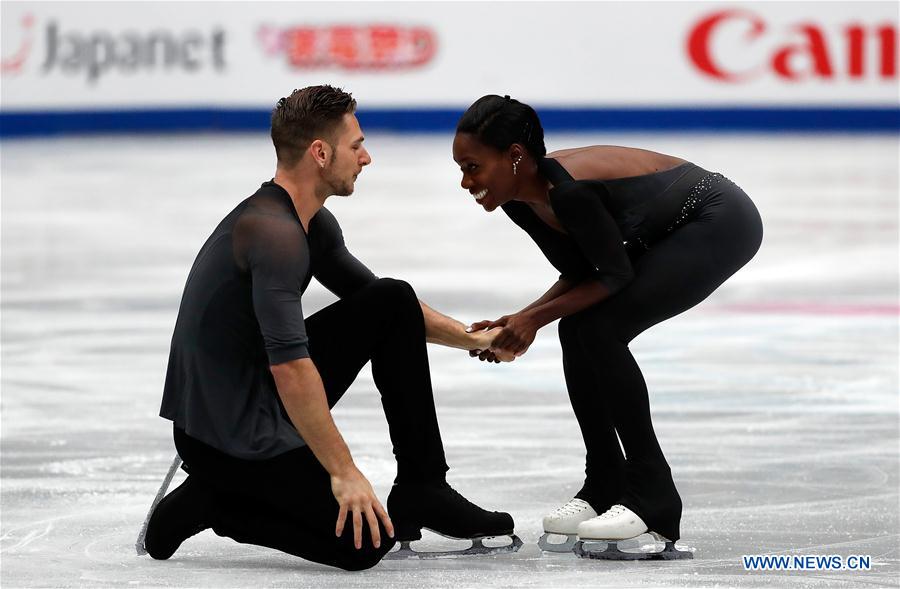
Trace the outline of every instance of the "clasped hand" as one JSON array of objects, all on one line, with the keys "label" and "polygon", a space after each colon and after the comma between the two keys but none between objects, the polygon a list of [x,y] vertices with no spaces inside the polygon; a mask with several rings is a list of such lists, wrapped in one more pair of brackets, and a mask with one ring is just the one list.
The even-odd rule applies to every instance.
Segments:
[{"label": "clasped hand", "polygon": [[507,361],[513,361],[515,357],[523,355],[534,341],[539,326],[526,315],[522,313],[517,313],[512,315],[505,315],[494,321],[485,320],[474,323],[469,327],[469,331],[481,333],[489,345],[478,349],[470,351],[470,356],[493,362]]}]

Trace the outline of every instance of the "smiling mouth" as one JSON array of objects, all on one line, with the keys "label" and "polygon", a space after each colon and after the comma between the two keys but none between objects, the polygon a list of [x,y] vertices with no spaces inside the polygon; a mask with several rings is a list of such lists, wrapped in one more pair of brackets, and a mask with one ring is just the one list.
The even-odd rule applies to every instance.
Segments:
[{"label": "smiling mouth", "polygon": [[476,201],[480,201],[487,195],[488,191],[488,189],[484,189],[484,190],[474,194],[473,195]]}]

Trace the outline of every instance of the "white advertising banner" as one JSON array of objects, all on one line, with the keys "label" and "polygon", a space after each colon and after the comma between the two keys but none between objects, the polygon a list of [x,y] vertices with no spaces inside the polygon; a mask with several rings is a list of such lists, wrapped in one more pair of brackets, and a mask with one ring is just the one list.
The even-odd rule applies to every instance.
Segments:
[{"label": "white advertising banner", "polygon": [[363,107],[463,107],[485,93],[509,94],[530,103],[576,107],[707,106],[898,106],[898,2],[766,2],[760,3],[664,2],[344,3],[340,2],[244,3],[40,3],[4,1],[2,8],[2,109],[7,112],[88,109],[195,107],[263,108],[297,87],[328,82],[352,91]]}]

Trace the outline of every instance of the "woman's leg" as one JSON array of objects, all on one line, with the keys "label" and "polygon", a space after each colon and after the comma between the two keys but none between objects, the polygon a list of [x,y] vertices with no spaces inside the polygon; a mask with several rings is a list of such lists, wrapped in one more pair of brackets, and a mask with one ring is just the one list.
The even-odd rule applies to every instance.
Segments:
[{"label": "woman's leg", "polygon": [[585,484],[575,496],[589,503],[597,513],[602,513],[618,501],[624,489],[625,477],[625,462],[606,398],[597,392],[603,390],[591,366],[593,361],[580,342],[578,318],[566,317],[559,321],[559,334],[563,355],[563,366],[569,398],[580,427],[586,450]]},{"label": "woman's leg", "polygon": [[[658,443],[651,422],[647,388],[642,374],[616,324],[599,306],[567,318],[577,325],[575,337],[581,350],[578,360],[579,384],[581,388],[572,389],[572,379],[567,377],[570,396],[582,429],[588,451],[585,488],[581,491],[591,498],[585,497],[600,514],[615,503],[622,503],[638,513],[651,528],[672,539],[678,539],[677,523],[680,519],[681,502],[672,480],[670,470]],[[567,375],[572,372],[573,354],[564,354],[568,364]],[[619,446],[619,438],[625,451],[624,459]]]},{"label": "woman's leg", "polygon": [[[652,427],[646,383],[628,347],[630,341],[649,327],[678,314],[701,302],[755,254],[761,241],[762,227],[756,208],[739,188],[725,180],[693,221],[675,231],[635,262],[635,279],[609,300],[567,318],[569,322],[577,324],[576,335],[589,368],[580,370],[582,374],[593,373],[595,394],[609,414],[625,452],[624,491],[618,501],[639,514],[650,528],[673,540],[680,536],[681,501]],[[591,406],[588,401],[579,401],[578,406]],[[590,422],[590,415],[578,419]],[[596,487],[590,479],[587,486]]]}]

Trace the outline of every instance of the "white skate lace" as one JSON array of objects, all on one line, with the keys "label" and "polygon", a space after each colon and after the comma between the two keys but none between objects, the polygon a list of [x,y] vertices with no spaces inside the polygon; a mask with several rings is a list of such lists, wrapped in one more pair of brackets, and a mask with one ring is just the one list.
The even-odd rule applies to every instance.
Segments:
[{"label": "white skate lace", "polygon": [[618,516],[626,512],[627,508],[621,505],[616,504],[598,517],[601,519],[610,519]]},{"label": "white skate lace", "polygon": [[571,515],[573,515],[590,508],[590,505],[585,501],[580,499],[574,498],[561,507],[556,509],[551,516],[554,518],[562,518]]}]

